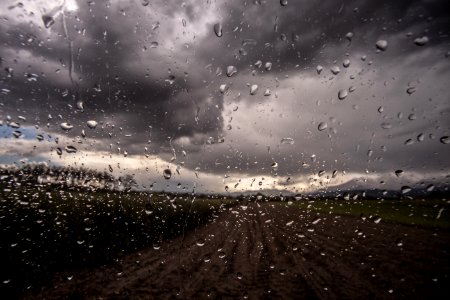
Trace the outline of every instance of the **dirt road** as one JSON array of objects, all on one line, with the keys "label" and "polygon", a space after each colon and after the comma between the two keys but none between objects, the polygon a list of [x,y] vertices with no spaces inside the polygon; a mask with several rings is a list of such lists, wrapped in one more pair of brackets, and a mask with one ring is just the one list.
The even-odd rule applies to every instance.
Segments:
[{"label": "dirt road", "polygon": [[428,298],[440,297],[450,299],[450,268],[449,259],[450,232],[394,224],[344,216],[318,214],[279,204],[261,204],[253,203],[246,206],[237,206],[222,214],[211,223],[174,240],[163,243],[159,246],[129,255],[113,265],[74,274],[60,274],[52,284],[35,293],[28,295],[28,298],[57,299],[68,297],[75,299],[236,299],[316,299]]}]

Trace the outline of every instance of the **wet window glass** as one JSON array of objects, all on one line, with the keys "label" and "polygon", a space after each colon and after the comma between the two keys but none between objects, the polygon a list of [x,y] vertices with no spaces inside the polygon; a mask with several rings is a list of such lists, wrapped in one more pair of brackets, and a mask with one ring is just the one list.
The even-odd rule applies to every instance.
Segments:
[{"label": "wet window glass", "polygon": [[450,251],[450,114],[450,5],[444,0],[385,1],[203,0],[12,0],[0,2],[0,293],[7,299],[79,298],[84,299],[223,299],[277,299],[450,298]]}]

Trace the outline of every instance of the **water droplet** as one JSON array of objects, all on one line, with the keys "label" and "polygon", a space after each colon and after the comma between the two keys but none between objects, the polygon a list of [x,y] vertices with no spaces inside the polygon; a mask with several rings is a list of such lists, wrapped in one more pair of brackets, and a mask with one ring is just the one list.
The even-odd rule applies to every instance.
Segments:
[{"label": "water droplet", "polygon": [[376,48],[382,51],[385,51],[386,50],[388,46],[388,42],[385,40],[378,40],[376,43]]},{"label": "water droplet", "polygon": [[84,105],[82,101],[78,101],[76,104],[77,108],[81,111],[84,111]]},{"label": "water droplet", "polygon": [[327,123],[325,122],[320,122],[318,126],[318,130],[321,131],[325,130],[327,127]]},{"label": "water droplet", "polygon": [[223,251],[219,251],[218,255],[220,259],[221,258],[222,259],[226,257],[226,253]]},{"label": "water droplet", "polygon": [[42,134],[38,134],[36,137],[38,141],[42,141],[44,138]]},{"label": "water droplet", "polygon": [[175,76],[171,74],[165,81],[169,83],[171,86],[175,81],[176,77]]},{"label": "water droplet", "polygon": [[98,123],[98,122],[94,120],[91,120],[87,121],[87,126],[91,129],[95,129]]},{"label": "water droplet", "polygon": [[422,46],[426,45],[429,41],[429,38],[426,36],[421,36],[423,37],[416,38],[414,41],[414,43],[418,46]]},{"label": "water droplet", "polygon": [[343,62],[343,66],[346,68],[348,68],[350,65],[350,60],[349,59],[345,59]]},{"label": "water droplet", "polygon": [[339,72],[340,74],[340,68],[337,66],[333,66],[330,70],[332,74],[337,75]]},{"label": "water droplet", "polygon": [[396,170],[395,173],[396,176],[399,177],[402,175],[403,175],[403,170]]},{"label": "water droplet", "polygon": [[149,5],[150,1],[151,0],[141,0],[141,4],[145,7]]},{"label": "water droplet", "polygon": [[219,88],[219,89],[221,93],[225,93],[227,91],[228,87],[226,84],[221,84]]},{"label": "water droplet", "polygon": [[266,62],[265,67],[266,71],[270,71],[272,67],[272,63],[270,62]]},{"label": "water droplet", "polygon": [[402,186],[401,189],[401,193],[404,195],[410,192],[411,192],[412,188],[411,190],[411,187],[407,186]]},{"label": "water droplet", "polygon": [[18,138],[22,136],[22,132],[18,130],[17,130],[12,133],[15,138]]},{"label": "water droplet", "polygon": [[64,122],[65,123],[61,123],[60,125],[62,129],[68,131],[72,129],[73,127],[74,126],[68,123]]},{"label": "water droplet", "polygon": [[77,148],[76,148],[73,146],[66,146],[65,149],[67,153],[75,153],[77,152]]},{"label": "water droplet", "polygon": [[239,280],[240,280],[244,277],[243,276],[241,272],[237,272],[237,274],[236,275]]},{"label": "water droplet", "polygon": [[44,24],[44,25],[46,28],[50,28],[55,22],[54,18],[53,17],[53,16],[47,14],[43,14],[45,15],[42,15],[42,20]]},{"label": "water droplet", "polygon": [[320,177],[324,175],[325,174],[325,170],[321,170],[318,172],[318,176]]},{"label": "water droplet", "polygon": [[10,122],[8,125],[12,128],[16,129],[20,128],[20,124],[15,122]]},{"label": "water droplet", "polygon": [[230,77],[237,73],[237,68],[234,66],[228,66],[226,72],[227,76]]},{"label": "water droplet", "polygon": [[255,95],[258,89],[258,85],[254,84],[252,85],[251,86],[250,93],[251,95]]},{"label": "water droplet", "polygon": [[172,174],[171,170],[169,169],[165,169],[163,172],[163,177],[167,180],[171,178]]},{"label": "water droplet", "polygon": [[379,221],[383,220],[379,217],[378,217],[374,219],[374,223],[377,224],[381,222]]},{"label": "water droplet", "polygon": [[150,43],[150,48],[157,48],[159,45],[159,43],[155,41],[154,41]]},{"label": "water droplet", "polygon": [[381,127],[384,129],[391,129],[392,127],[393,126],[389,123],[385,122],[381,124]]},{"label": "water droplet", "polygon": [[450,143],[450,139],[449,136],[443,136],[440,138],[440,142],[443,144],[448,144]]},{"label": "water droplet", "polygon": [[412,94],[416,91],[416,87],[409,87],[409,89],[408,87],[406,91],[407,93],[407,94],[411,95]]},{"label": "water droplet", "polygon": [[322,73],[323,67],[320,65],[318,65],[316,68],[317,73],[320,75],[321,71]]},{"label": "water droplet", "polygon": [[62,155],[62,149],[58,147],[56,150],[56,151],[58,155]]},{"label": "water droplet", "polygon": [[201,247],[205,245],[205,240],[203,239],[199,239],[196,243],[197,246]]},{"label": "water droplet", "polygon": [[423,142],[425,138],[424,134],[422,133],[420,133],[417,137],[417,141],[419,142]]},{"label": "water droplet", "polygon": [[264,93],[264,96],[270,96],[271,94],[271,93],[270,89],[266,89]]},{"label": "water droplet", "polygon": [[280,0],[280,5],[283,6],[287,6],[288,2],[287,0]]},{"label": "water droplet", "polygon": [[290,226],[293,225],[294,221],[292,220],[288,222],[287,221],[286,226]]},{"label": "water droplet", "polygon": [[345,99],[348,95],[348,91],[345,89],[341,89],[340,91],[339,89],[338,96],[339,100],[341,100]]},{"label": "water droplet", "polygon": [[277,169],[278,167],[278,163],[277,162],[273,162],[271,165],[272,170],[273,169]]},{"label": "water droplet", "polygon": [[407,139],[404,144],[408,146],[413,144],[414,142],[414,140],[412,139]]},{"label": "water droplet", "polygon": [[345,36],[347,40],[352,41],[352,39],[354,35],[352,32],[348,32]]},{"label": "water droplet", "polygon": [[295,142],[293,138],[282,138],[280,142],[282,144],[286,144],[293,145]]},{"label": "water droplet", "polygon": [[222,27],[221,23],[215,23],[213,27],[215,35],[218,37],[222,37]]}]

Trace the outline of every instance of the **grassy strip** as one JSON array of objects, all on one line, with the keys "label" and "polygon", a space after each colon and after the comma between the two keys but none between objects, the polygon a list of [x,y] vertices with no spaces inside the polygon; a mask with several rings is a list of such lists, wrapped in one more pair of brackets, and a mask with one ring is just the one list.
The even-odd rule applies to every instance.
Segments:
[{"label": "grassy strip", "polygon": [[11,189],[2,187],[0,191],[0,286],[3,295],[19,296],[30,286],[35,288],[57,271],[67,271],[96,266],[111,262],[123,255],[152,245],[156,247],[162,241],[179,235],[184,231],[206,223],[233,201],[198,199],[192,201],[193,197],[132,192],[59,190],[48,187],[23,187]]},{"label": "grassy strip", "polygon": [[362,217],[373,218],[374,220],[381,218],[382,220],[405,224],[446,229],[450,229],[450,202],[447,200],[425,199],[421,200],[362,200],[356,201],[334,200],[298,201],[293,204],[304,209],[309,209],[326,213],[332,213]]}]

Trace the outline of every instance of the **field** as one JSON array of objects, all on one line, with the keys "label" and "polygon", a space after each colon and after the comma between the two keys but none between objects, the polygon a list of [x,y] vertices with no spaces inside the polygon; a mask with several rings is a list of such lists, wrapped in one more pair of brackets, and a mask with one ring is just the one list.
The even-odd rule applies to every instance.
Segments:
[{"label": "field", "polygon": [[82,191],[46,188],[32,186],[11,190],[3,187],[0,192],[0,257],[1,263],[0,274],[2,295],[7,294],[15,297],[48,281],[55,272],[66,270],[76,270],[96,267],[113,262],[125,254],[147,247],[157,247],[166,240],[179,235],[209,221],[228,205],[231,201],[210,200],[184,196],[180,197],[173,195],[131,192],[127,193],[101,190],[93,191]]},{"label": "field", "polygon": [[450,296],[450,257],[449,202],[444,200],[352,201],[325,200],[286,202],[256,202],[218,199],[194,198],[190,196],[130,192],[46,190],[31,187],[1,193],[1,245],[3,294],[30,299],[92,298],[119,299],[178,298],[182,299],[229,298],[270,299],[323,298],[433,298]]}]

